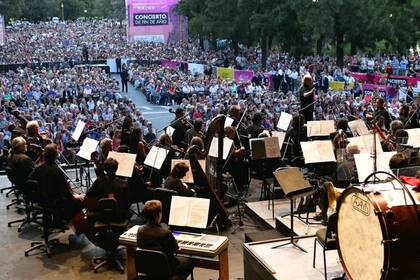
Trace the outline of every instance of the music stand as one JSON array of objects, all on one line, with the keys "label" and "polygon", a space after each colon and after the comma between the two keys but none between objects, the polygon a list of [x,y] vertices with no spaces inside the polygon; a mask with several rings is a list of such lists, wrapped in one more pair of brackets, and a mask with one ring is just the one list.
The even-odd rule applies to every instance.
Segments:
[{"label": "music stand", "polygon": [[272,247],[271,249],[275,249],[281,247],[291,245],[304,252],[307,253],[307,251],[296,243],[294,237],[294,200],[313,193],[314,192],[313,188],[309,182],[305,178],[297,167],[285,168],[284,167],[278,169],[273,173],[280,186],[281,186],[284,192],[286,197],[290,200],[290,216],[291,220],[290,225],[290,240],[289,242]]}]

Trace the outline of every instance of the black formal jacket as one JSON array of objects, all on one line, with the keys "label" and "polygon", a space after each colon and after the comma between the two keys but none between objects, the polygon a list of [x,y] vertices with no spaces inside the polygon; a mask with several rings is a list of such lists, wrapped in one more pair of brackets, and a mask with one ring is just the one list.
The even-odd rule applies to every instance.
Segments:
[{"label": "black formal jacket", "polygon": [[178,244],[171,232],[166,224],[147,223],[139,227],[137,235],[137,244],[139,248],[160,251],[166,254],[171,264],[173,264],[174,254],[179,250]]},{"label": "black formal jacket", "polygon": [[177,191],[179,196],[184,196],[189,197],[194,196],[195,192],[185,187],[181,180],[170,175],[165,181],[164,188],[172,190]]},{"label": "black formal jacket", "polygon": [[11,153],[8,159],[7,164],[14,174],[12,179],[18,186],[19,187],[23,187],[32,171],[33,171],[35,167],[33,162],[31,158],[25,154],[17,154]]}]

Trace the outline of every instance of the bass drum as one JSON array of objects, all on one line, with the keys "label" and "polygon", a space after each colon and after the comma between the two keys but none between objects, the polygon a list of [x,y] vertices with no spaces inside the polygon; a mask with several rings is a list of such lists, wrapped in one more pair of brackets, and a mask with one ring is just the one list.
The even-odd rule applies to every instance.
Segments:
[{"label": "bass drum", "polygon": [[[420,279],[420,231],[419,206],[414,206],[406,192],[399,190],[391,190],[380,193],[364,192],[361,188],[351,187],[343,192],[338,205],[337,240],[340,259],[348,278],[355,280],[414,279]],[[419,199],[420,195],[416,192],[415,196]]]}]

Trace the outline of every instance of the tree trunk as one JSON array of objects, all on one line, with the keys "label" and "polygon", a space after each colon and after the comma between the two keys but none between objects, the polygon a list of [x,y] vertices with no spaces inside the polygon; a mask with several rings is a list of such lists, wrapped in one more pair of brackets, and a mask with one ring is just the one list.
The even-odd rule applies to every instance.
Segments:
[{"label": "tree trunk", "polygon": [[336,49],[337,65],[340,67],[342,67],[344,63],[344,32],[341,25],[340,18],[339,14],[337,13],[335,16],[335,27],[336,45]]},{"label": "tree trunk", "polygon": [[357,51],[357,48],[356,43],[352,42],[351,41],[351,46],[350,51],[351,55],[355,55]]},{"label": "tree trunk", "polygon": [[321,37],[317,39],[316,44],[316,54],[320,56],[322,55],[323,43],[324,41],[322,35]]},{"label": "tree trunk", "polygon": [[239,48],[238,43],[236,40],[232,40],[232,47],[234,51],[234,55],[235,57],[237,56],[239,52]]},{"label": "tree trunk", "polygon": [[268,51],[267,48],[268,39],[266,35],[264,33],[261,38],[261,50],[262,48],[261,56],[262,54],[261,61],[261,70],[266,70],[267,56]]}]

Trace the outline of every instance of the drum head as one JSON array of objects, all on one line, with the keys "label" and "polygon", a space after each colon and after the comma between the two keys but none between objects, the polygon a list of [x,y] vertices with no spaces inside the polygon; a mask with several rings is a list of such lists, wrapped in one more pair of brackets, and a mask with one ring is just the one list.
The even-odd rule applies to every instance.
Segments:
[{"label": "drum head", "polygon": [[379,218],[375,214],[374,207],[369,198],[358,189],[354,188],[350,188],[343,193],[338,213],[337,233],[339,252],[342,263],[350,279],[359,280],[376,280],[381,279],[381,271],[384,266],[384,260],[385,254],[383,242],[383,235]]}]

